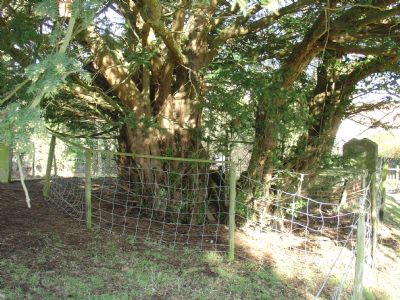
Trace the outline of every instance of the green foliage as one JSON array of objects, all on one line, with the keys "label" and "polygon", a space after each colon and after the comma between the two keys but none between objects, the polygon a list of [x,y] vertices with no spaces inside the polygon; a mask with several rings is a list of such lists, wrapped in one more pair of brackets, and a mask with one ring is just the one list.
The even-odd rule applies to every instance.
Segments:
[{"label": "green foliage", "polygon": [[[98,10],[103,6],[105,1],[99,0],[76,0],[72,2],[71,6],[72,14],[77,15],[81,22],[81,25],[85,28],[90,25],[94,18]],[[59,17],[59,7],[57,1],[49,0],[42,0],[34,6],[33,10],[36,15],[40,17],[47,17],[56,22]]]},{"label": "green foliage", "polygon": [[44,0],[37,3],[34,7],[34,12],[37,16],[44,17],[49,17],[53,20],[54,20],[59,17],[58,16],[58,3],[57,1],[49,0]]},{"label": "green foliage", "polygon": [[31,146],[27,143],[34,133],[39,133],[44,132],[44,125],[40,115],[40,109],[28,109],[24,106],[17,103],[13,103],[2,109],[0,113],[0,143],[10,144],[15,150],[20,151],[30,150],[25,148]]},{"label": "green foliage", "polygon": [[146,66],[148,68],[150,67],[150,63],[152,58],[154,58],[157,54],[157,52],[153,50],[151,51],[146,51],[142,50],[142,51],[129,52],[125,54],[126,61],[131,65],[131,70],[134,70],[142,66]]},{"label": "green foliage", "polygon": [[294,216],[296,219],[299,215],[299,212],[305,207],[307,206],[307,201],[301,198],[298,198],[290,203],[288,208],[285,209],[287,215],[292,216]]},{"label": "green foliage", "polygon": [[35,23],[37,23],[37,21],[32,15],[28,15],[24,12],[20,12],[18,11],[10,22],[9,26],[14,29],[11,33],[7,28],[0,26],[0,40],[8,42],[2,42],[0,49],[7,49],[11,50],[14,46],[20,47],[24,47],[29,45],[31,41],[35,41],[34,43],[36,44],[40,36],[35,27]]},{"label": "green foliage", "polygon": [[346,159],[342,156],[330,153],[325,154],[327,155],[323,155],[320,164],[320,168],[323,169],[340,169],[349,165],[349,164]]},{"label": "green foliage", "polygon": [[26,69],[26,75],[32,82],[27,93],[36,94],[43,91],[45,97],[51,97],[58,93],[60,86],[65,83],[65,78],[70,74],[79,73],[83,74],[82,78],[89,79],[86,73],[81,68],[80,63],[76,60],[68,57],[62,53],[57,53],[48,56],[40,62],[29,66]]},{"label": "green foliage", "polygon": [[74,0],[72,6],[72,13],[77,15],[80,21],[83,28],[86,28],[91,25],[91,24],[94,20],[98,12],[104,5],[107,1],[103,0]]},{"label": "green foliage", "polygon": [[[385,65],[391,56],[376,54],[375,48],[398,53],[398,44],[390,31],[381,32],[398,16],[380,19],[370,7],[371,0],[339,2],[333,10],[326,10],[326,3],[316,1],[298,9],[289,7],[289,13],[276,14],[276,10],[291,4],[276,0],[235,0],[218,3],[213,10],[204,14],[211,4],[208,0],[189,2],[182,6],[175,1],[160,1],[161,18],[156,22],[143,20],[146,24],[137,24],[137,12],[133,12],[127,3],[101,0],[79,0],[71,2],[72,16],[77,18],[65,55],[57,53],[66,36],[69,18],[59,16],[57,1],[47,0],[28,2],[12,2],[5,8],[0,26],[0,40],[8,41],[0,45],[0,78],[2,82],[0,93],[5,94],[24,79],[30,79],[29,88],[23,87],[8,102],[36,99],[43,94],[41,109],[48,125],[62,132],[83,135],[100,133],[114,138],[124,126],[143,129],[143,134],[148,134],[148,128],[158,129],[159,136],[166,134],[168,129],[162,128],[163,118],[172,118],[169,123],[189,132],[192,141],[206,141],[215,155],[227,154],[232,148],[231,141],[251,141],[261,136],[272,141],[265,154],[274,168],[285,167],[294,155],[300,160],[309,155],[304,148],[311,143],[307,137],[314,129],[317,133],[315,140],[321,139],[313,151],[329,152],[319,146],[325,142],[320,124],[329,127],[333,116],[339,119],[361,111],[372,110],[373,106],[363,108],[353,105],[351,96],[379,89],[389,90],[394,95],[398,94],[398,64]],[[314,92],[321,67],[325,67],[329,80],[325,90],[349,82],[353,84],[346,95],[338,88],[337,94],[344,95],[339,104],[326,105],[315,114]],[[164,115],[166,99],[182,93],[193,105],[188,113],[196,116],[200,127],[186,124],[179,110]],[[335,27],[335,44],[311,30],[324,27],[318,21],[329,13],[329,24]],[[150,74],[150,103],[146,103],[146,116],[138,114],[144,110],[135,108],[144,104],[140,93],[144,91],[144,70]],[[374,29],[365,26],[348,26],[367,17],[377,17]],[[118,91],[119,85],[128,81],[136,88],[134,93]],[[185,9],[182,28],[176,30],[176,11]],[[373,62],[386,68],[371,71],[372,76],[367,77],[363,75]],[[104,53],[108,53],[113,65],[100,66]],[[306,44],[316,36],[319,40],[299,51],[297,45]],[[298,70],[298,74],[292,83],[284,83],[290,74]],[[178,62],[175,51],[187,58],[187,63]],[[122,70],[106,76],[103,70],[111,68]],[[160,152],[173,154],[171,144]],[[392,8],[383,4],[376,14]],[[340,37],[345,33],[354,37],[351,41]],[[80,94],[73,90],[77,85],[83,88]],[[367,54],[357,53],[361,47],[368,50]],[[262,111],[265,120],[256,117]],[[94,37],[97,45],[91,45]],[[364,85],[356,83],[364,79]],[[346,80],[350,73],[354,77]],[[336,46],[344,48],[335,51]]]},{"label": "green foliage", "polygon": [[[299,137],[303,134],[311,122],[308,109],[308,102],[312,92],[313,80],[305,75],[300,78],[300,84],[290,89],[280,88],[283,76],[280,71],[276,72],[271,65],[251,62],[251,57],[247,56],[243,49],[239,53],[235,49],[228,48],[220,58],[225,63],[215,63],[211,72],[207,74],[207,80],[213,87],[202,104],[202,108],[211,113],[206,113],[203,120],[207,138],[215,142],[213,146],[216,151],[225,152],[230,140],[254,140],[254,127],[258,125],[254,121],[256,113],[260,108],[259,103],[263,103],[265,113],[275,128],[273,132],[275,138],[279,141],[279,145],[273,154],[276,168],[282,163],[284,158],[292,154],[292,150],[297,144]],[[274,102],[278,99],[286,100],[284,105],[278,105]]]}]

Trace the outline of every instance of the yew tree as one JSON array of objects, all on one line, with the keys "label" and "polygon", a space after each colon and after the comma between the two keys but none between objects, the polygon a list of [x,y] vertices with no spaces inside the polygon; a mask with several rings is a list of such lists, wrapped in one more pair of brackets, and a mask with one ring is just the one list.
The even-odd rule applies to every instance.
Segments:
[{"label": "yew tree", "polygon": [[[237,95],[250,96],[250,113],[245,114],[247,127],[252,126],[255,141],[249,167],[250,176],[266,179],[282,157],[282,141],[289,137],[282,129],[289,123],[287,110],[307,112],[305,118],[289,117],[303,123],[299,140],[293,153],[307,161],[288,162],[288,166],[300,168],[312,164],[315,152],[326,152],[329,144],[323,141],[328,137],[330,141],[351,104],[349,100],[359,82],[374,74],[382,72],[398,72],[398,50],[400,5],[395,1],[339,1],[335,0],[321,1],[300,0],[296,1],[239,1],[201,0],[193,1],[125,0],[33,1],[17,1],[3,0],[1,4],[0,27],[1,75],[4,82],[0,106],[16,100],[22,101],[25,107],[40,107],[51,128],[60,131],[73,130],[76,135],[117,137],[122,151],[146,154],[191,157],[209,155],[201,142],[204,138],[204,118],[214,113],[215,103],[205,109],[214,90],[220,85],[214,75],[219,66],[228,66],[233,70],[240,67],[247,72],[257,68],[257,76],[249,78],[252,88],[258,89],[256,95],[240,84],[244,78],[238,78],[228,89],[237,88]],[[232,119],[227,124],[239,131],[242,125],[231,110]],[[319,65],[317,74],[310,75],[310,68],[314,64]],[[241,109],[232,98],[232,109]],[[342,65],[341,71],[333,71],[333,66]],[[230,99],[223,99],[228,107]],[[246,59],[237,61],[237,55]]]}]

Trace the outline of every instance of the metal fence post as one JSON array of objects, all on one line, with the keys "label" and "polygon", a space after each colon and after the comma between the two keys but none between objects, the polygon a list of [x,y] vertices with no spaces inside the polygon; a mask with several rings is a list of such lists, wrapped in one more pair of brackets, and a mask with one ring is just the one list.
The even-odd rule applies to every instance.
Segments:
[{"label": "metal fence post", "polygon": [[12,161],[12,150],[9,144],[1,144],[0,142],[0,183],[8,183],[11,181]]},{"label": "metal fence post", "polygon": [[44,186],[43,193],[44,198],[48,198],[49,194],[50,187],[50,183],[51,171],[53,163],[54,153],[55,152],[56,136],[54,135],[52,135],[50,143],[49,151],[48,156],[46,171],[45,180]]},{"label": "metal fence post", "polygon": [[85,192],[86,214],[86,225],[88,229],[92,229],[92,208],[91,189],[92,186],[91,181],[91,174],[92,170],[91,166],[92,162],[92,152],[86,149],[85,154]]},{"label": "metal fence post", "polygon": [[229,194],[229,253],[228,257],[230,261],[234,260],[235,252],[235,213],[236,207],[235,209],[236,201],[236,167],[234,163],[230,161],[229,180],[229,187],[230,191]]}]

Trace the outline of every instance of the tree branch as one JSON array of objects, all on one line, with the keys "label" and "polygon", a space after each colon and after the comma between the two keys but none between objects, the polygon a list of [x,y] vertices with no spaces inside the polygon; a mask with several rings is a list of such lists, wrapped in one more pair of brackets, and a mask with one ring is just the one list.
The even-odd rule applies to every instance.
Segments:
[{"label": "tree branch", "polygon": [[386,47],[365,47],[354,45],[342,45],[338,43],[330,42],[329,41],[326,45],[327,50],[328,49],[333,50],[345,53],[361,54],[366,55],[376,55],[393,57],[398,56],[396,52],[391,50]]},{"label": "tree branch", "polygon": [[379,22],[391,17],[398,16],[400,13],[400,4],[391,9],[375,11],[374,12],[366,16],[366,17],[359,21],[353,22],[352,27],[352,29],[359,29],[368,25]]},{"label": "tree branch", "polygon": [[187,56],[183,55],[182,50],[180,46],[175,39],[171,31],[166,28],[161,19],[161,3],[157,0],[146,0],[148,1],[141,0],[137,0],[136,3],[142,17],[144,21],[150,25],[158,36],[160,36],[171,54],[171,57],[179,64],[183,65],[187,65],[188,61]]},{"label": "tree branch", "polygon": [[100,73],[102,74],[109,84],[114,89],[117,96],[126,106],[138,111],[141,112],[141,105],[139,105],[142,96],[141,92],[136,85],[130,78],[130,73],[128,69],[122,65],[118,63],[103,41],[95,31],[93,27],[88,29],[88,35],[85,34],[86,40],[84,41],[87,45],[94,58],[93,61]]},{"label": "tree branch", "polygon": [[386,110],[392,108],[396,103],[398,108],[399,104],[395,101],[390,101],[384,100],[379,102],[371,103],[364,103],[360,105],[353,104],[348,107],[346,111],[345,116],[348,117],[356,115],[364,112],[368,112],[379,109],[383,109]]},{"label": "tree branch", "polygon": [[[282,67],[284,78],[282,83],[283,87],[287,87],[292,85],[299,75],[309,63],[318,53],[322,51],[323,47],[321,47],[319,42],[322,37],[328,32],[327,19],[326,12],[322,11],[313,25],[307,33],[301,42],[295,46],[290,56],[287,58]],[[335,5],[335,3],[331,3],[331,5]]]},{"label": "tree branch", "polygon": [[[273,14],[268,15],[258,20],[251,23],[246,26],[242,26],[242,22],[236,23],[220,31],[220,32],[210,43],[214,46],[219,46],[226,42],[227,40],[244,36],[251,33],[257,32],[269,26],[282,17],[286,15],[297,11],[300,9],[312,4],[315,4],[315,1],[309,0],[300,0],[295,2],[280,9]],[[244,18],[245,22],[248,18]]]}]

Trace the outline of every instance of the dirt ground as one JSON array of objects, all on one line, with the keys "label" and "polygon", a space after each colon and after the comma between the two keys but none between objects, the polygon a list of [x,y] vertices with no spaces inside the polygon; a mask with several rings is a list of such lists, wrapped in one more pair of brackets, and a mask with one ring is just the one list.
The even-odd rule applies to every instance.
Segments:
[{"label": "dirt ground", "polygon": [[284,281],[275,271],[242,261],[228,262],[226,256],[213,253],[170,248],[149,242],[139,243],[128,236],[121,236],[102,231],[90,232],[81,224],[45,201],[41,195],[42,181],[31,181],[26,184],[30,192],[32,208],[27,208],[22,188],[18,182],[0,186],[0,299],[167,299],[288,299],[303,299],[302,292],[297,290],[296,283]]},{"label": "dirt ground", "polygon": [[48,204],[43,200],[42,193],[42,187],[43,185],[41,181],[30,181],[28,185],[32,205],[31,209],[27,208],[22,188],[19,182],[6,185],[0,185],[0,253],[2,258],[6,258],[13,255],[21,250],[32,249],[32,252],[41,247],[44,241],[39,239],[32,232],[38,231],[51,234],[55,233],[60,236],[63,242],[69,245],[74,245],[78,246],[89,241],[92,237],[90,233],[85,231],[76,221],[63,214],[53,206]]},{"label": "dirt ground", "polygon": [[[260,268],[241,260],[232,264],[212,254],[194,254],[194,252],[164,248],[159,248],[155,245],[130,241],[128,237],[124,237],[106,232],[93,233],[85,229],[84,224],[80,224],[42,199],[42,181],[29,181],[28,186],[32,200],[32,209],[27,209],[22,188],[19,182],[0,186],[0,300],[7,299],[149,299],[236,299],[312,299],[310,294],[303,287],[304,281],[295,274],[285,274],[279,270],[280,266],[287,270],[289,261],[293,270],[302,267],[293,265],[296,257],[289,259],[268,255],[264,266]],[[400,281],[399,232],[396,228],[399,215],[390,216],[393,222],[383,228],[376,272],[366,269],[366,282],[370,289],[365,292],[365,299],[400,299],[397,291]],[[243,241],[238,232],[238,242],[245,248],[249,241]],[[350,296],[351,286],[346,286],[347,293],[345,299]],[[400,210],[399,206],[394,202],[395,207],[391,207],[392,211]],[[268,236],[269,242],[276,236]],[[259,236],[266,243],[265,236]],[[257,241],[265,250],[264,244]],[[331,244],[325,246],[332,250]],[[323,300],[329,295],[322,295]]]}]

